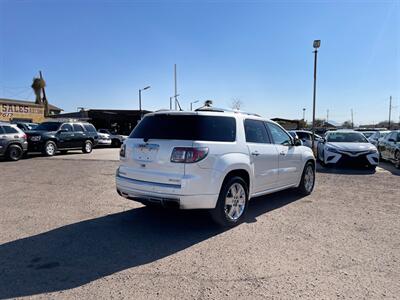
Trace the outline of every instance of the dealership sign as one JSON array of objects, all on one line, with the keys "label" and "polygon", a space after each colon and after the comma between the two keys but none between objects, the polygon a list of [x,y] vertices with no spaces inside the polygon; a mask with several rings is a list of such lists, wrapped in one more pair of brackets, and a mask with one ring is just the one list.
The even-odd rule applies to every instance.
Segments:
[{"label": "dealership sign", "polygon": [[1,103],[0,115],[3,117],[10,117],[14,115],[15,114],[38,114],[43,115],[44,111],[43,107],[39,106],[20,105],[18,104],[7,104],[3,103],[2,105]]}]

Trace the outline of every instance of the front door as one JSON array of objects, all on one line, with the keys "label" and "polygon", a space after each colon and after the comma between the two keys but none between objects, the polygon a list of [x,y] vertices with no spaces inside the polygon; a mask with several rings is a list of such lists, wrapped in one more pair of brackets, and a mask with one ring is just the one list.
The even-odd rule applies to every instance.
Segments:
[{"label": "front door", "polygon": [[58,135],[58,148],[62,149],[65,148],[70,148],[74,147],[71,145],[73,144],[72,140],[74,136],[73,128],[71,124],[66,123],[61,126]]},{"label": "front door", "polygon": [[291,138],[288,133],[279,126],[273,123],[265,122],[271,134],[273,142],[278,152],[279,160],[278,162],[279,168],[278,182],[280,187],[282,187],[298,183],[300,177],[302,173],[302,155],[300,150],[296,147],[294,145]]},{"label": "front door", "polygon": [[258,120],[248,119],[244,121],[246,139],[251,161],[254,171],[254,176],[253,193],[259,193],[276,187],[278,178],[278,153],[276,147],[272,144],[264,123]]}]

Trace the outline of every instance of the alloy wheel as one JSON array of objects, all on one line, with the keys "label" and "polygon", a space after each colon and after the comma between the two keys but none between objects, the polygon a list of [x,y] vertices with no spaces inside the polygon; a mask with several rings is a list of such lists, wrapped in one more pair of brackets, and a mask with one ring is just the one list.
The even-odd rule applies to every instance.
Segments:
[{"label": "alloy wheel", "polygon": [[245,209],[246,201],[246,193],[244,187],[239,183],[234,183],[229,189],[225,198],[225,204],[224,208],[225,214],[227,218],[233,221],[235,221],[240,218],[240,217],[243,213]]},{"label": "alloy wheel", "polygon": [[313,188],[314,184],[315,176],[313,167],[310,165],[308,165],[305,172],[304,181],[304,186],[307,192],[311,192]]}]

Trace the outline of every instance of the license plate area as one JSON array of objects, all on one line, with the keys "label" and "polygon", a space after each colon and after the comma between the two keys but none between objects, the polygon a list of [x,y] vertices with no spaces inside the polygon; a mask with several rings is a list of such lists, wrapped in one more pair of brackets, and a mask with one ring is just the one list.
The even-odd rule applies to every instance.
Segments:
[{"label": "license plate area", "polygon": [[147,161],[147,162],[155,160],[158,152],[159,150],[159,145],[157,144],[136,144],[134,148],[133,158],[136,160],[141,161]]}]

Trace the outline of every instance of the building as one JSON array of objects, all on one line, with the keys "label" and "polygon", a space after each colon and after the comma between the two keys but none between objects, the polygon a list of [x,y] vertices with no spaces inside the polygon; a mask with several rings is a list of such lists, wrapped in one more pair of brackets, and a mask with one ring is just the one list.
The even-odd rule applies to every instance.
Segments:
[{"label": "building", "polygon": [[51,117],[56,118],[68,118],[80,120],[87,121],[91,123],[98,129],[102,128],[109,129],[114,132],[125,135],[129,135],[132,130],[137,124],[141,118],[141,114],[145,114],[151,112],[143,109],[141,113],[139,110],[125,110],[103,109],[89,109],[87,110],[82,110],[77,112],[57,114]]},{"label": "building", "polygon": [[[38,123],[42,122],[46,118],[45,113],[45,109],[44,104],[37,104],[34,102],[21,100],[9,99],[0,98],[0,121],[22,121]],[[53,105],[49,104],[49,115],[51,116],[59,114],[63,110]]]}]

